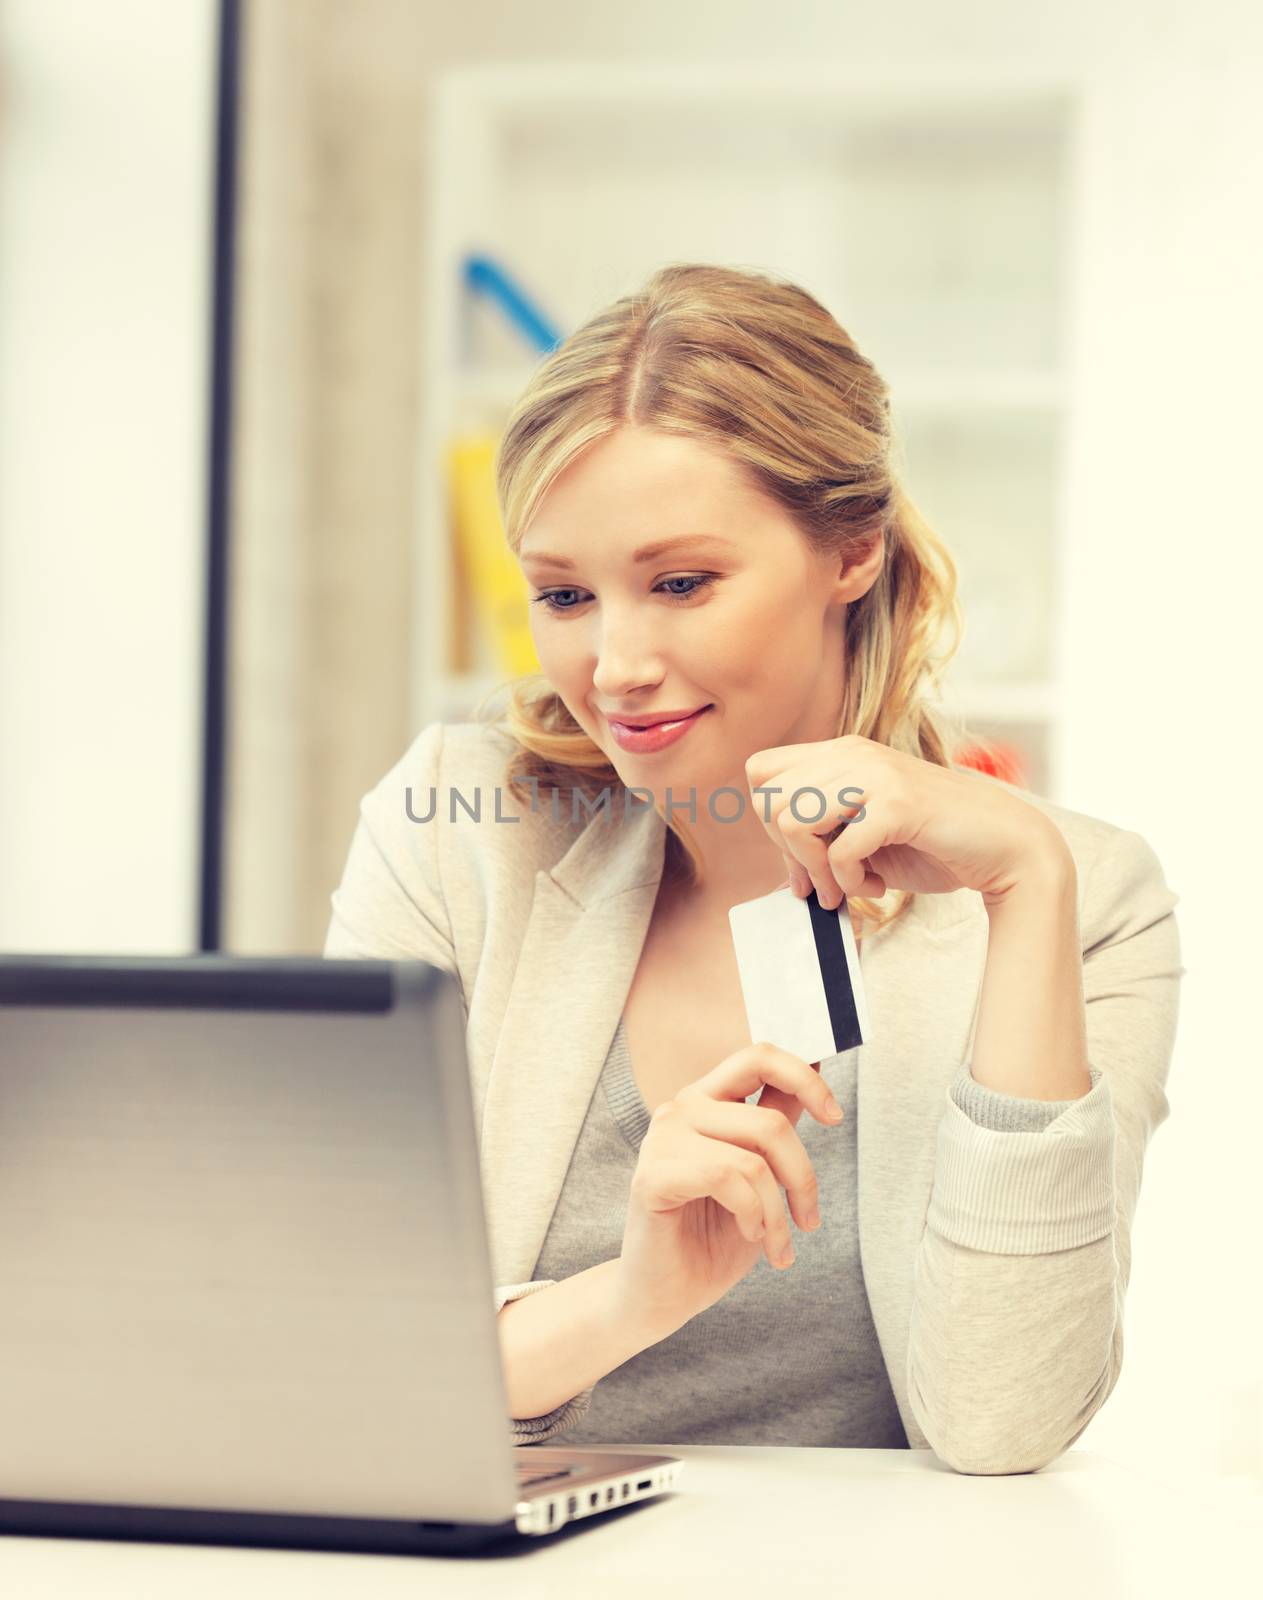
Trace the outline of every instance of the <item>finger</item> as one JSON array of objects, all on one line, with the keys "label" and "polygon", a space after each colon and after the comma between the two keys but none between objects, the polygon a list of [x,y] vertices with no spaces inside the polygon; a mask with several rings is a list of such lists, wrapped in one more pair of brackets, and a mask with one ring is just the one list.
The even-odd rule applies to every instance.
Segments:
[{"label": "finger", "polygon": [[790,876],[790,885],[794,893],[799,897],[804,899],[811,893],[813,886],[810,875],[805,868],[797,860],[787,857],[787,866]]},{"label": "finger", "polygon": [[847,896],[883,896],[886,891],[885,879],[868,865],[866,858],[879,851],[884,841],[883,835],[872,829],[870,816],[863,821],[848,824],[826,848],[832,875]]},{"label": "finger", "polygon": [[787,855],[783,858],[787,876],[786,881],[776,887],[781,888],[789,887],[795,895],[804,898],[810,893],[812,887],[810,878],[803,867],[791,857]]},{"label": "finger", "polygon": [[[804,898],[814,889],[821,905],[826,909],[837,910],[848,887],[835,868],[835,860],[848,860],[848,856],[835,854],[834,845],[853,828],[857,817],[870,820],[864,806],[868,793],[855,784],[838,790],[839,796],[845,793],[849,798],[838,801],[838,809],[831,823],[823,819],[812,822],[804,822],[795,817],[789,804],[777,811],[776,821],[782,849],[800,863],[800,870],[807,878],[807,887],[800,892]],[[882,841],[876,836],[869,848],[875,850]],[[849,892],[859,894],[862,889],[856,888]]]},{"label": "finger", "polygon": [[815,1169],[796,1131],[783,1113],[768,1107],[738,1104],[701,1097],[681,1103],[695,1131],[703,1136],[745,1149],[760,1156],[770,1169],[778,1188],[785,1191],[794,1220],[800,1229],[808,1230],[816,1225],[811,1219],[818,1211],[819,1193]]},{"label": "finger", "polygon": [[[756,1103],[758,1107],[780,1111],[789,1121],[795,1127],[805,1105],[801,1096],[790,1094],[770,1084],[765,1084]],[[841,1106],[835,1115],[828,1107],[830,1103],[837,1104],[829,1094],[826,1104],[825,1118],[831,1126],[842,1120]],[[811,1064],[812,1071],[819,1074],[820,1064]]]},{"label": "finger", "polygon": [[631,1189],[636,1202],[650,1212],[671,1212],[691,1202],[711,1198],[731,1213],[742,1234],[753,1244],[763,1238],[766,1227],[766,1196],[754,1186],[738,1164],[716,1157],[712,1148],[716,1141],[705,1141],[699,1156],[694,1130],[678,1104],[668,1100],[655,1109],[646,1138],[649,1158],[639,1163]]},{"label": "finger", "polygon": [[784,746],[773,747],[753,752],[745,763],[745,773],[748,786],[753,790],[762,787],[771,787],[774,780],[779,781],[792,764],[814,757],[817,753],[815,742],[807,742]]},{"label": "finger", "polygon": [[732,1214],[744,1237],[751,1243],[758,1243],[766,1237],[765,1199],[744,1174],[731,1166],[713,1187],[712,1198]]},{"label": "finger", "polygon": [[794,1251],[783,1195],[768,1164],[753,1152],[748,1152],[749,1158],[760,1163],[752,1178],[747,1172],[746,1178],[759,1199],[764,1225],[762,1239],[765,1255],[770,1265],[780,1272],[792,1263]]},{"label": "finger", "polygon": [[[753,753],[746,761],[745,770],[756,812],[769,836],[782,852],[793,891],[802,898],[811,892],[813,869],[824,875],[821,884],[827,895],[831,881],[822,845],[810,830],[822,827],[826,834],[835,824],[823,823],[823,818],[801,823],[795,815],[797,788],[792,781],[793,764],[818,753],[818,747],[810,744],[777,747]],[[828,797],[824,790],[814,790],[828,813]],[[767,791],[756,797],[755,790]]]},{"label": "finger", "polygon": [[744,1101],[750,1094],[768,1084],[798,1103],[798,1111],[805,1105],[821,1123],[833,1127],[840,1119],[828,1110],[833,1096],[815,1069],[800,1057],[766,1041],[757,1041],[734,1052],[675,1096],[677,1100],[691,1094],[707,1095],[717,1100]]},{"label": "finger", "polygon": [[721,1195],[729,1193],[732,1178],[739,1178],[756,1197],[763,1232],[750,1240],[754,1243],[761,1236],[769,1264],[783,1271],[780,1263],[787,1254],[792,1258],[793,1248],[784,1201],[771,1169],[762,1155],[726,1141],[716,1140],[690,1130],[690,1141],[696,1151],[691,1158],[693,1166],[718,1202],[728,1208]]},{"label": "finger", "polygon": [[796,866],[799,882],[806,881],[806,887],[799,891],[804,897],[814,888],[822,904],[831,909],[841,902],[841,889],[834,878],[829,861],[825,839],[812,830],[823,824],[800,822],[787,804],[777,811],[774,824],[783,853]]}]

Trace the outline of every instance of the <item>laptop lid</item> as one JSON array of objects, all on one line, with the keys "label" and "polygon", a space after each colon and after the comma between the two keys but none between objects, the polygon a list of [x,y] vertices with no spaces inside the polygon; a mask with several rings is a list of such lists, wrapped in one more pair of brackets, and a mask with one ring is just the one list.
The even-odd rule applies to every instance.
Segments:
[{"label": "laptop lid", "polygon": [[519,1498],[492,1302],[493,1291],[457,979],[425,962],[229,956],[127,957],[2,955],[0,971],[0,1498],[375,1518],[503,1523]]}]

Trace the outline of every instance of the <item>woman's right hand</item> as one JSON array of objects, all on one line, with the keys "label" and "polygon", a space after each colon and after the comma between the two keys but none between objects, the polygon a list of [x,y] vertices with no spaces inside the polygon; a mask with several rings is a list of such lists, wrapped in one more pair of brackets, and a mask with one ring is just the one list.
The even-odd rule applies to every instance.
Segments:
[{"label": "woman's right hand", "polygon": [[[643,1141],[632,1181],[621,1255],[620,1291],[627,1315],[651,1327],[662,1338],[719,1300],[745,1277],[764,1253],[775,1267],[792,1246],[781,1189],[785,1189],[798,1227],[818,1227],[818,1188],[814,1169],[794,1128],[805,1105],[827,1127],[842,1121],[825,1109],[832,1098],[815,1064],[761,1041],[739,1049],[655,1110]],[[743,1103],[761,1085],[766,1086],[756,1105]]]}]

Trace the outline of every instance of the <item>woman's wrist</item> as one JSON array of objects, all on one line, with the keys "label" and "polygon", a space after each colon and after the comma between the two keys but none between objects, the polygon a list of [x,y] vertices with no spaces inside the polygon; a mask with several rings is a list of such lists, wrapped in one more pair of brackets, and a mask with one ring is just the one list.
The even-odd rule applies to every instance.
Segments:
[{"label": "woman's wrist", "polygon": [[673,1330],[634,1305],[626,1292],[620,1258],[613,1258],[504,1305],[496,1319],[510,1416],[518,1420],[546,1415]]}]

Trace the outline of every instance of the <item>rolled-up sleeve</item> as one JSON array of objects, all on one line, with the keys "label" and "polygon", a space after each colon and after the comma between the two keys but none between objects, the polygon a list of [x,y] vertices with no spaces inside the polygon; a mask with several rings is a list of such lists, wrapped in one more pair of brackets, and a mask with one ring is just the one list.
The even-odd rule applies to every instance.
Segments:
[{"label": "rolled-up sleeve", "polygon": [[[524,1419],[509,1418],[513,1444],[540,1444],[557,1436],[585,1416],[589,1410],[596,1385],[591,1385],[557,1407],[539,1417]],[[495,1311],[497,1316],[505,1304],[553,1285],[558,1280],[544,1279],[508,1286],[498,1287],[495,1292]]]},{"label": "rolled-up sleeve", "polygon": [[1182,965],[1173,894],[1153,849],[1140,834],[1118,829],[1098,851],[1086,885],[1081,939],[1090,1090],[1077,1100],[1043,1103],[1002,1095],[972,1081],[966,1064],[948,1088],[938,1129],[934,1184],[915,1267],[907,1378],[911,1408],[936,1454],[959,1471],[986,1474],[1030,1472],[1051,1462],[1077,1439],[1112,1391],[1122,1366],[1124,1298],[1130,1274],[1130,1240],[1148,1139],[1170,1113],[1165,1091],[1176,1031]]}]

